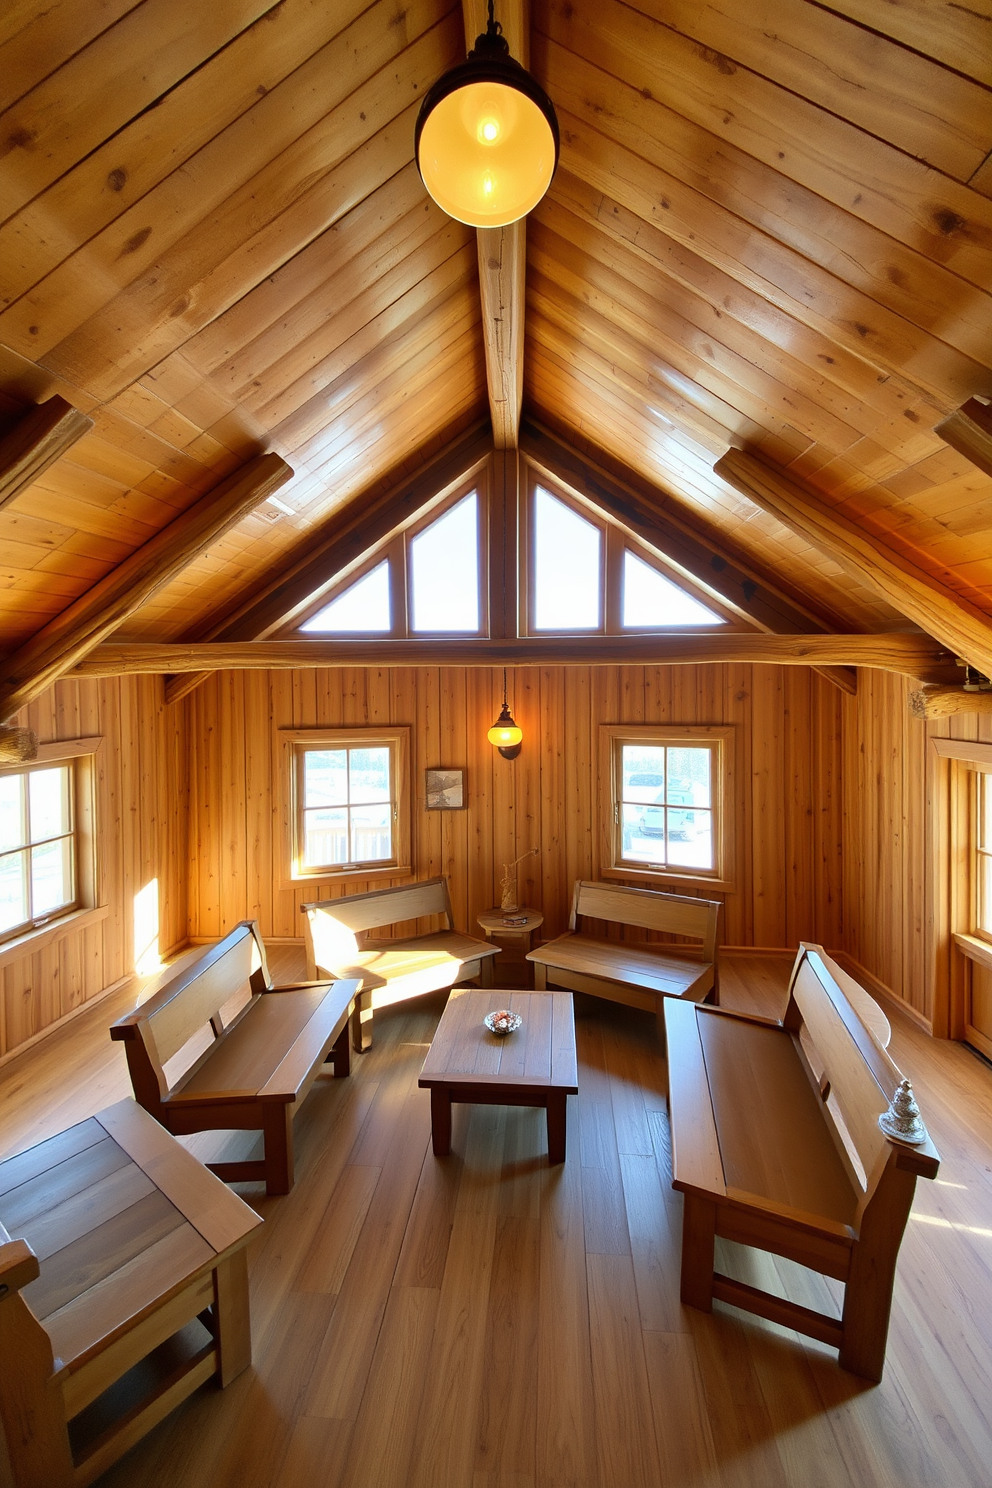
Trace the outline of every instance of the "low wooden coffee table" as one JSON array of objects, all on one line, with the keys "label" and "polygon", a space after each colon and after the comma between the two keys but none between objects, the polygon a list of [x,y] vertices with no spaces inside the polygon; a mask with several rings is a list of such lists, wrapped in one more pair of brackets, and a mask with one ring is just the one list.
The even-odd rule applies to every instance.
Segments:
[{"label": "low wooden coffee table", "polygon": [[[566,1096],[577,1093],[577,1070],[572,995],[564,992],[521,993],[495,990],[485,992],[452,990],[421,1072],[419,1086],[431,1090],[433,1154],[440,1157],[450,1153],[452,1102],[545,1107],[547,1114],[549,1163],[564,1162],[566,1149]],[[519,1031],[502,1037],[491,1034],[482,1021],[488,1012],[503,1008],[519,1013],[524,1021]]]}]

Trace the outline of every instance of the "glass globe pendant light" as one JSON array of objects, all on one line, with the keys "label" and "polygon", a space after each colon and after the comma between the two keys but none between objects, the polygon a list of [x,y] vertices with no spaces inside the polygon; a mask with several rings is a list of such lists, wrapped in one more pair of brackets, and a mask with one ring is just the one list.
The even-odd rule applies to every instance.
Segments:
[{"label": "glass globe pendant light", "polygon": [[487,734],[488,741],[496,748],[501,756],[507,759],[515,759],[521,751],[523,735],[522,731],[513,718],[508,706],[506,682],[506,669],[503,668],[503,702],[501,711],[497,719]]},{"label": "glass globe pendant light", "polygon": [[560,137],[554,107],[541,86],[509,53],[509,47],[494,16],[493,0],[489,0],[487,32],[479,36],[466,61],[443,73],[424,97],[415,129],[415,155],[422,180],[431,196],[449,216],[475,227],[500,227],[520,219],[536,206],[549,187],[558,163]]}]

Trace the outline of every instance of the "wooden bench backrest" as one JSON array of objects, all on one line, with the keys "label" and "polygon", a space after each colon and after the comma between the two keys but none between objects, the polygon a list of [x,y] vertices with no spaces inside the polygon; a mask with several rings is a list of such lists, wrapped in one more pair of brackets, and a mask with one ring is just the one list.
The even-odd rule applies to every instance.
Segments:
[{"label": "wooden bench backrest", "polygon": [[132,1039],[139,1036],[161,1067],[182,1050],[197,1033],[218,1016],[222,1007],[243,988],[254,983],[254,991],[271,984],[257,923],[242,922],[225,937],[187,965],[145,1002],[113,1025],[111,1033],[115,1039]]},{"label": "wooden bench backrest", "polygon": [[715,961],[720,902],[598,882],[576,881],[569,929],[576,930],[579,915],[701,940],[703,961]]},{"label": "wooden bench backrest", "polygon": [[316,922],[315,911],[353,934],[434,915],[443,915],[451,928],[451,907],[445,877],[439,877],[423,882],[325,901],[303,904],[303,908],[313,927]]},{"label": "wooden bench backrest", "polygon": [[818,945],[803,943],[792,973],[789,1007],[785,1017],[786,1027],[793,1027],[800,1018],[823,1064],[823,1076],[827,1081],[866,1175],[872,1175],[883,1152],[888,1152],[890,1145],[878,1125],[878,1117],[885,1111],[903,1075],[863,1023],[845,996],[843,982],[848,978]]}]

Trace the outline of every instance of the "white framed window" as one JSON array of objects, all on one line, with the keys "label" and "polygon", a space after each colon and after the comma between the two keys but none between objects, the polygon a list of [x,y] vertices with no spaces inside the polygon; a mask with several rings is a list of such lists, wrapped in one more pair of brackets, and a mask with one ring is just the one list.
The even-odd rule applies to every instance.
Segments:
[{"label": "white framed window", "polygon": [[974,913],[975,933],[992,943],[992,774],[981,771],[974,773],[974,876],[975,896]]},{"label": "white framed window", "polygon": [[93,738],[39,746],[37,759],[24,765],[0,767],[0,946],[46,928],[81,909],[96,906],[96,875],[93,786],[93,760],[102,740]]},{"label": "white framed window", "polygon": [[528,634],[611,634],[649,633],[739,625],[735,617],[727,616],[701,586],[671,567],[604,512],[533,471],[528,482],[520,567],[521,621]]},{"label": "white framed window", "polygon": [[601,871],[608,875],[639,878],[663,878],[705,882],[712,887],[732,887],[733,861],[731,793],[733,784],[733,727],[602,725],[601,729],[603,853]]},{"label": "white framed window", "polygon": [[481,486],[476,482],[464,485],[440,505],[434,505],[324,593],[320,601],[295,628],[305,635],[384,636],[395,638],[448,635],[479,636],[487,631],[487,582],[486,504]]},{"label": "white framed window", "polygon": [[393,876],[411,871],[411,794],[409,728],[361,729],[283,730],[287,761],[290,879]]}]

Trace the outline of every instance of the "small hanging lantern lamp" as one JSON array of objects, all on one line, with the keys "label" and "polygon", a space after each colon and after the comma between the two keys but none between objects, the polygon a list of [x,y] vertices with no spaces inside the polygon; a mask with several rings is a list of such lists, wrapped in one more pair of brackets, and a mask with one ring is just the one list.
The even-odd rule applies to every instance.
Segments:
[{"label": "small hanging lantern lamp", "polygon": [[520,728],[516,723],[509,709],[507,697],[506,672],[504,667],[503,672],[503,702],[501,711],[493,726],[488,731],[488,741],[497,748],[500,755],[507,759],[515,759],[521,751],[523,734]]},{"label": "small hanging lantern lamp", "polygon": [[558,163],[560,140],[555,108],[539,83],[509,54],[509,48],[494,17],[493,0],[489,0],[487,32],[479,36],[466,61],[445,72],[425,95],[415,127],[415,152],[418,169],[430,195],[449,216],[475,227],[502,227],[523,217],[537,205],[549,187]]}]

